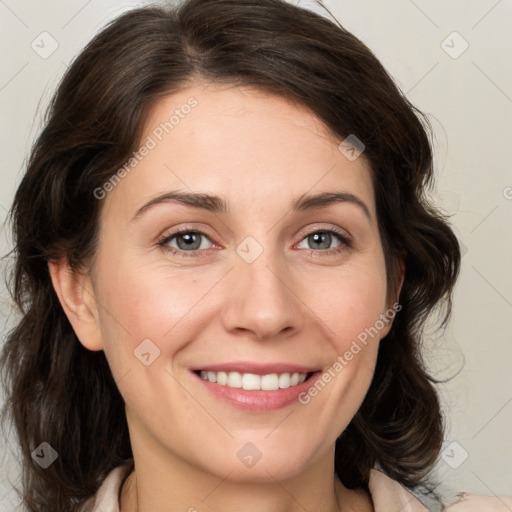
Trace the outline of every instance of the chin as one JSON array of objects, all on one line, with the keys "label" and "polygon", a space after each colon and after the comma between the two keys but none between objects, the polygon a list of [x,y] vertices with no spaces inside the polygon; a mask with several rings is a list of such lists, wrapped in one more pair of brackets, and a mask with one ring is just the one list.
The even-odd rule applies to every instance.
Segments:
[{"label": "chin", "polygon": [[[289,451],[280,453],[280,450],[271,450],[267,455],[263,449],[259,455],[250,445],[246,445],[244,453],[244,447],[236,450],[235,455],[227,460],[223,457],[219,464],[212,467],[212,460],[208,460],[208,466],[207,471],[217,474],[222,478],[227,478],[229,481],[239,483],[275,483],[275,481],[283,481],[295,477],[304,471],[311,462],[309,457],[303,453],[295,455]],[[253,457],[251,461],[249,453],[254,450]]]}]

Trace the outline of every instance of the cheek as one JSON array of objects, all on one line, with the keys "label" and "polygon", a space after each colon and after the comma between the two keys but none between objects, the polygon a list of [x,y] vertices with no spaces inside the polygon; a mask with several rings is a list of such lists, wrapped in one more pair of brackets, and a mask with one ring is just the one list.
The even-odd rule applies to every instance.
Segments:
[{"label": "cheek", "polygon": [[[343,414],[354,415],[372,380],[376,362],[380,339],[386,334],[390,319],[386,317],[386,294],[387,288],[384,258],[377,258],[370,264],[348,266],[337,273],[333,273],[324,289],[329,291],[322,293],[315,293],[311,300],[314,311],[325,327],[324,332],[330,343],[329,363],[324,373],[323,380],[331,388],[330,399],[332,404],[344,402]],[[337,415],[336,411],[328,408],[330,414]]]},{"label": "cheek", "polygon": [[171,356],[181,348],[188,336],[183,336],[183,329],[189,329],[189,335],[193,335],[194,321],[206,304],[205,295],[220,278],[214,272],[186,271],[178,272],[164,263],[144,265],[139,261],[133,261],[128,258],[118,258],[115,265],[108,263],[98,264],[98,274],[100,297],[100,326],[107,356],[117,357],[116,352],[122,352],[133,357],[133,352],[145,338],[153,341],[161,352]]},{"label": "cheek", "polygon": [[[352,340],[363,336],[358,336],[376,325],[379,331],[383,328],[378,321],[386,311],[386,277],[384,263],[361,267],[355,266],[332,273],[326,281],[321,294],[318,290],[311,299],[314,311],[330,329],[330,336],[335,347],[337,353],[344,353]],[[317,280],[317,285],[321,284]]]}]

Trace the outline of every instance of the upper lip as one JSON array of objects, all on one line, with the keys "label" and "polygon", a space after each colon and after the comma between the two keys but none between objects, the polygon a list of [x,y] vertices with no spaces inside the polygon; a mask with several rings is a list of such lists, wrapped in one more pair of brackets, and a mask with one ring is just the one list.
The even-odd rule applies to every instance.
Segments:
[{"label": "upper lip", "polygon": [[276,373],[309,373],[318,371],[318,368],[290,363],[280,362],[262,364],[264,363],[244,362],[239,361],[235,362],[230,362],[214,364],[209,364],[192,368],[190,368],[194,371],[202,370],[207,371],[220,372],[218,371],[230,372],[249,373],[259,375],[264,375]]}]

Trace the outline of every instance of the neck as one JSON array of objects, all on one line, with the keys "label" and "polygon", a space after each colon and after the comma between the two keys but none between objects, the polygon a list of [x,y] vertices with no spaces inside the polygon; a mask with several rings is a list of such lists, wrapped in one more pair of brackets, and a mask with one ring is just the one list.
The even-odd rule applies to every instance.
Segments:
[{"label": "neck", "polygon": [[[256,483],[233,482],[227,478],[222,479],[213,475],[199,475],[183,478],[184,474],[179,475],[174,471],[162,478],[162,473],[146,471],[144,463],[138,470],[133,470],[124,481],[120,497],[120,512],[211,512],[215,511],[232,512],[243,510],[247,512],[258,512],[262,510],[270,510],[278,512],[302,512],[306,510],[314,510],[318,512],[374,512],[370,496],[364,490],[349,490],[334,476],[323,481],[300,475],[281,482],[269,476],[269,481]],[[172,485],[173,480],[177,485]],[[185,480],[189,485],[184,485]]]},{"label": "neck", "polygon": [[[134,464],[134,470],[123,487],[120,498],[122,512],[212,512],[221,510],[225,512],[260,512],[267,509],[276,512],[302,512],[309,509],[318,512],[372,512],[371,498],[366,492],[347,489],[336,476],[334,470],[334,459],[335,445],[324,445],[314,459],[299,458],[295,464],[289,452],[295,448],[291,443],[281,454],[267,451],[258,440],[261,451],[269,456],[263,457],[254,466],[246,467],[232,452],[231,444],[222,451],[222,445],[208,447],[208,442],[204,443],[204,451],[196,450],[192,459],[188,449],[178,444],[176,451],[161,443],[135,419],[129,425]],[[220,461],[216,465],[208,453],[216,454]]]}]

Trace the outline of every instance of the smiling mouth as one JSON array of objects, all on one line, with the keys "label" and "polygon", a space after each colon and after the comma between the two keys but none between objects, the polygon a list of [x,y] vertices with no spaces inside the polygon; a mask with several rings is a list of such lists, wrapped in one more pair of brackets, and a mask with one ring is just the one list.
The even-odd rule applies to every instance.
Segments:
[{"label": "smiling mouth", "polygon": [[202,379],[219,385],[237,389],[251,390],[274,391],[281,389],[285,389],[299,385],[309,379],[314,372],[304,373],[293,372],[273,373],[263,375],[259,375],[251,373],[242,373],[234,371],[229,372],[219,371],[214,371],[198,370],[194,372]]}]

